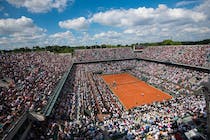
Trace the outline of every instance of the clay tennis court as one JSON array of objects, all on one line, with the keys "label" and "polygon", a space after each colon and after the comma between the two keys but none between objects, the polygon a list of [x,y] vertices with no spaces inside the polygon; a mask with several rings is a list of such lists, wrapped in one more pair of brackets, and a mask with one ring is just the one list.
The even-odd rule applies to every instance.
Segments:
[{"label": "clay tennis court", "polygon": [[[166,93],[156,88],[151,86],[146,83],[127,73],[123,73],[121,74],[117,74],[101,75],[101,76],[106,83],[110,88],[115,95],[119,98],[120,102],[124,105],[126,109],[129,109],[138,106],[146,104],[149,104],[156,101],[160,101],[167,100],[172,98],[173,97]],[[115,87],[113,83],[115,80],[116,85]]]}]

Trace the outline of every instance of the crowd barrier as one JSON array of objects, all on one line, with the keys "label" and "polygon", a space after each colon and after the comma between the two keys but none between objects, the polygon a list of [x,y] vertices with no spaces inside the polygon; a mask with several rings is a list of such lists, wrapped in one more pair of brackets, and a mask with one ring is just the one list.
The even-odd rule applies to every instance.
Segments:
[{"label": "crowd barrier", "polygon": [[65,72],[63,76],[59,82],[54,90],[52,95],[49,101],[48,102],[47,106],[42,110],[44,111],[42,111],[44,116],[49,116],[57,100],[57,98],[58,98],[61,91],[68,76],[69,75],[73,65],[71,65],[67,71],[68,72]]}]

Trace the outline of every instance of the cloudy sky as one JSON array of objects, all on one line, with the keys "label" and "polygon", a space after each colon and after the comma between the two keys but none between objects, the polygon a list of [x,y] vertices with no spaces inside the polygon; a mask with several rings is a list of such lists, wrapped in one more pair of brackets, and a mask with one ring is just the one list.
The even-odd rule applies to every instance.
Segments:
[{"label": "cloudy sky", "polygon": [[29,48],[37,45],[41,46],[52,45],[68,45],[72,46],[83,45],[106,44],[126,44],[161,41],[165,39],[172,39],[177,41],[200,40],[210,38],[210,0],[185,0],[183,1],[175,0],[107,0],[0,0],[0,49],[10,49],[28,46]]}]

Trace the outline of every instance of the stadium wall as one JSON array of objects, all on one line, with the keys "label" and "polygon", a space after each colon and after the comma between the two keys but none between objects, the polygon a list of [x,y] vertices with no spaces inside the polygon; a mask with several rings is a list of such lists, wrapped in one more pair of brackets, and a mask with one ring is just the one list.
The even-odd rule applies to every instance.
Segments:
[{"label": "stadium wall", "polygon": [[88,61],[82,61],[74,62],[75,66],[77,64],[84,64],[95,63],[108,62],[120,61],[129,60],[136,60],[136,58],[127,58],[125,59],[112,59],[102,60]]},{"label": "stadium wall", "polygon": [[183,64],[179,63],[175,63],[168,61],[162,61],[151,59],[137,58],[137,60],[141,60],[151,62],[159,63],[167,65],[175,66],[180,67],[187,69],[190,69],[203,72],[210,73],[210,68],[196,66]]}]

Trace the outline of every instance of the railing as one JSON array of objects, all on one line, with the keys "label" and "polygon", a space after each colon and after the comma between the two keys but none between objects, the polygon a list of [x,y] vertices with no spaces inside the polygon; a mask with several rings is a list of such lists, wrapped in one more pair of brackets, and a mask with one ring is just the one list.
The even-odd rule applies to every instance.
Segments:
[{"label": "railing", "polygon": [[42,112],[44,116],[49,116],[52,111],[53,108],[57,100],[57,99],[59,96],[62,89],[69,74],[72,68],[73,64],[72,64],[67,71],[68,72],[65,72],[61,79],[54,90],[52,95],[48,102],[47,106],[44,108]]},{"label": "railing", "polygon": [[210,68],[204,67],[202,67],[190,65],[180,63],[176,63],[167,61],[162,61],[151,59],[137,58],[137,60],[141,60],[146,61],[158,63],[169,65],[178,66],[179,67],[183,67],[189,69],[193,69],[193,70],[205,72],[210,73]]},{"label": "railing", "polygon": [[132,57],[128,58],[123,58],[119,59],[121,58],[117,59],[112,59],[98,60],[94,60],[80,61],[75,61],[74,65],[75,64],[81,64],[94,63],[105,62],[114,61],[118,61],[131,60],[136,60],[136,57]]},{"label": "railing", "polygon": [[[25,123],[28,118],[29,120],[29,112],[27,111],[25,111],[20,117],[12,126],[5,134],[4,132],[4,135],[2,139],[5,140],[9,140],[14,138],[14,137],[18,132],[21,128],[22,127],[27,128],[23,133],[25,136],[27,132],[25,131],[29,131],[31,123]],[[65,72],[61,79],[54,90],[52,95],[49,100],[47,105],[46,106],[42,111],[42,115],[47,116],[49,116],[52,111],[53,108],[57,99],[58,98],[64,84],[70,72],[73,65],[74,64],[72,64],[67,71],[68,72]],[[33,121],[35,120],[30,120]],[[27,126],[22,126],[25,125]]]},{"label": "railing", "polygon": [[4,133],[4,138],[3,136],[2,140],[7,140],[10,139],[8,140],[12,139],[19,130],[22,125],[26,120],[28,117],[28,111],[25,111],[22,115],[8,131],[5,135]]}]

